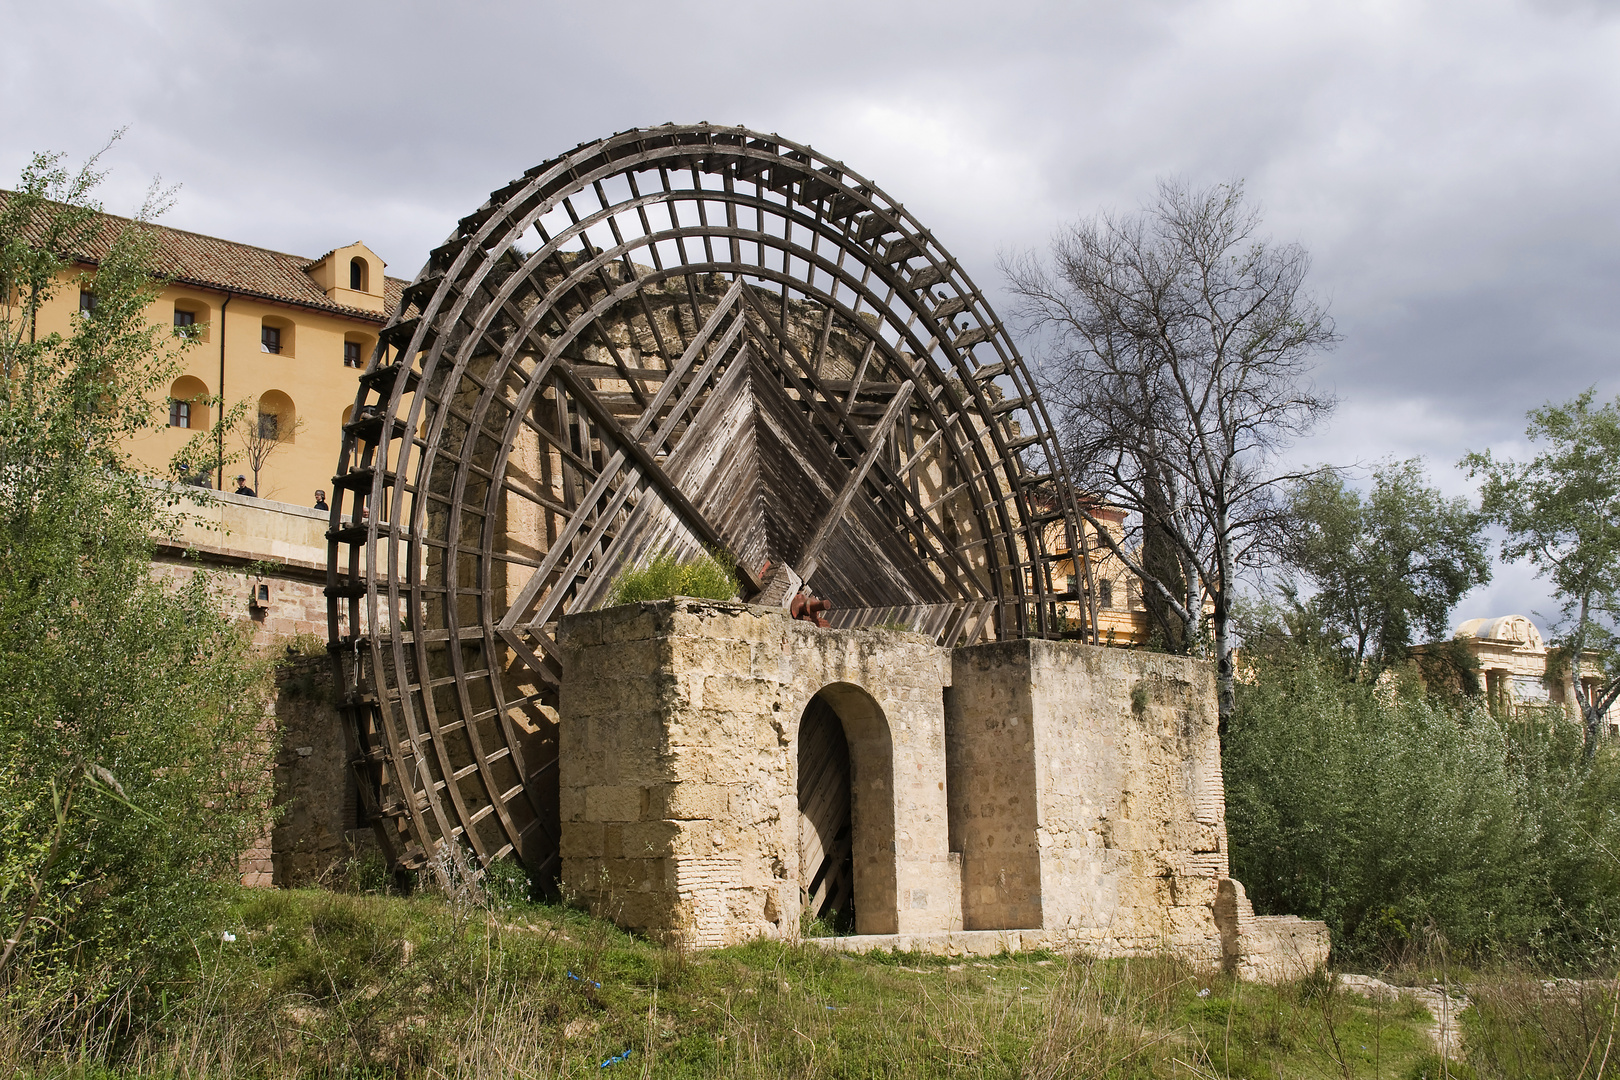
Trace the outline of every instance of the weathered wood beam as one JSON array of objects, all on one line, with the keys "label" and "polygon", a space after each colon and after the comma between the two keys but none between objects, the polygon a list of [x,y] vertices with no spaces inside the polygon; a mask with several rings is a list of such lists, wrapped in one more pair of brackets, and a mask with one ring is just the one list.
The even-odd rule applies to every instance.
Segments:
[{"label": "weathered wood beam", "polygon": [[851,501],[864,482],[869,471],[878,460],[884,444],[910,399],[914,384],[908,380],[900,388],[876,427],[867,434],[868,444],[862,457],[846,479],[844,485],[816,527],[799,558],[798,574],[807,582],[819,567],[821,549],[848,508]]}]

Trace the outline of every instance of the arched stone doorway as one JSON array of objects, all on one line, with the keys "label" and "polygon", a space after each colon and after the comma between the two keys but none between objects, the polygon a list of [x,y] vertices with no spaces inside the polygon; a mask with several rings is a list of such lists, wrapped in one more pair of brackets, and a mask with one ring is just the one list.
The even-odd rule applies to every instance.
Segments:
[{"label": "arched stone doorway", "polygon": [[854,929],[854,873],[849,750],[840,719],[823,697],[816,696],[807,707],[800,722],[798,756],[799,862],[803,905],[810,915],[843,932]]},{"label": "arched stone doorway", "polygon": [[894,802],[893,749],[888,724],[879,705],[867,692],[851,684],[837,682],[820,690],[806,706],[799,724],[798,751],[799,858],[802,899],[812,914],[843,930],[866,934],[886,934],[898,931]]}]

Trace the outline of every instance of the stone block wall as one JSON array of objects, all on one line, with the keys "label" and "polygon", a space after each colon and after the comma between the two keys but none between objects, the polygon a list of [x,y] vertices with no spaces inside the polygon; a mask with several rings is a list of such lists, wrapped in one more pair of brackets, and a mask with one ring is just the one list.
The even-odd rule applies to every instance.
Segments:
[{"label": "stone block wall", "polygon": [[1018,641],[947,650],[918,635],[877,630],[828,630],[789,620],[779,609],[678,599],[567,616],[558,628],[564,663],[559,725],[563,887],[567,894],[628,928],[709,948],[757,937],[796,938],[801,908],[797,732],[806,708],[817,696],[837,714],[849,746],[856,936],[837,945],[967,951],[1039,944],[1112,956],[1166,951],[1263,979],[1298,974],[1326,961],[1326,927],[1296,919],[1256,919],[1229,875],[1213,671],[1195,660],[1058,642]]},{"label": "stone block wall", "polygon": [[[207,553],[199,553],[195,561],[176,555],[154,561],[151,568],[155,578],[180,582],[201,568],[221,574],[225,580],[221,597],[223,609],[239,623],[251,626],[254,645],[262,649],[279,649],[284,642],[296,636],[314,636],[324,641],[327,635],[327,607],[324,572],[317,578],[312,574],[282,569],[255,574],[208,557]],[[268,598],[262,603],[257,600],[257,586],[267,586]],[[248,603],[250,595],[255,598],[253,606]]]},{"label": "stone block wall", "polygon": [[1150,952],[1169,947],[1191,958],[1220,961],[1220,939],[1211,914],[1216,885],[1228,872],[1213,676],[1208,666],[1186,658],[1034,640],[995,643],[956,650],[947,721],[952,740],[953,833],[961,844],[964,869],[964,910],[968,929],[1046,928],[1101,954]]},{"label": "stone block wall", "polygon": [[[328,637],[327,602],[325,598],[328,514],[301,506],[221,492],[208,492],[206,505],[190,508],[172,535],[157,535],[153,576],[170,579],[188,577],[199,568],[222,574],[228,583],[221,601],[227,614],[252,627],[255,646],[277,650],[285,639],[301,635]],[[257,594],[261,584],[268,594],[261,602]],[[347,633],[348,627],[340,622],[339,633]]]},{"label": "stone block wall", "polygon": [[360,846],[371,844],[370,828],[357,825],[357,790],[348,762],[349,752],[334,698],[329,661],[325,656],[309,656],[285,663],[277,673],[275,707],[278,747],[274,767],[274,801],[279,813],[272,828],[270,857],[274,884],[285,888],[328,882]]},{"label": "stone block wall", "polygon": [[[1211,963],[1221,957],[1211,909],[1217,883],[1229,874],[1214,672],[1211,665],[1185,657],[1069,647],[1049,642],[1031,642],[1036,678],[1036,724],[1046,732],[1053,749],[1045,758],[1042,837],[1043,869],[1056,887],[1047,927],[1077,927],[1083,938],[1107,944],[1110,951],[1146,952],[1168,946],[1181,955]],[[1098,916],[1111,908],[1114,913],[1107,921]]]}]

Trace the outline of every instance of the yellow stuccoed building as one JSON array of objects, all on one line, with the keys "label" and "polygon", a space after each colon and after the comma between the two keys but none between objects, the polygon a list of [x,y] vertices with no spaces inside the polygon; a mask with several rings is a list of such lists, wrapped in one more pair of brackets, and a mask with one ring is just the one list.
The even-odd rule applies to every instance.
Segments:
[{"label": "yellow stuccoed building", "polygon": [[[302,257],[176,229],[149,225],[157,245],[156,268],[165,282],[147,314],[159,326],[199,325],[199,340],[185,349],[153,426],[127,445],[138,469],[169,478],[171,461],[194,437],[206,433],[217,419],[210,398],[247,406],[244,426],[273,438],[273,449],[261,466],[257,498],[232,495],[237,473],[249,474],[240,430],[224,436],[224,450],[235,462],[210,473],[208,483],[226,490],[189,514],[174,534],[156,534],[152,572],[161,579],[184,580],[201,568],[219,573],[225,610],[250,629],[257,645],[271,653],[324,640],[330,629],[325,596],[328,512],[311,509],[317,489],[331,494],[331,480],[360,374],[406,282],[386,276],[383,260],[361,242],[348,243],[317,258]],[[278,802],[289,812],[240,856],[241,881],[247,886],[300,883],[364,846],[371,828],[359,815],[340,730],[328,706],[279,691],[266,713],[283,741],[274,764]],[[58,289],[36,319],[36,334],[72,333],[75,318],[94,309],[94,274],[111,243],[131,221],[104,214],[95,238],[59,276]],[[277,685],[325,671],[325,655],[304,655],[280,670]]]},{"label": "yellow stuccoed building", "polygon": [[[258,497],[309,507],[318,488],[328,492],[359,370],[368,361],[380,329],[407,282],[386,276],[384,261],[358,240],[311,259],[175,229],[152,225],[158,248],[157,269],[168,281],[149,311],[151,320],[162,325],[201,325],[200,340],[185,351],[181,372],[168,389],[167,422],[133,440],[129,448],[140,468],[167,477],[172,458],[216,419],[208,398],[246,405],[246,423],[275,441],[259,472]],[[92,277],[100,256],[128,220],[108,215],[97,239],[62,276],[61,285],[38,319],[38,332],[71,333],[71,319],[93,307],[93,287],[81,291],[77,278],[87,270]],[[224,436],[223,453],[234,462],[211,473],[208,484],[233,491],[237,474],[251,475],[239,431]]]}]

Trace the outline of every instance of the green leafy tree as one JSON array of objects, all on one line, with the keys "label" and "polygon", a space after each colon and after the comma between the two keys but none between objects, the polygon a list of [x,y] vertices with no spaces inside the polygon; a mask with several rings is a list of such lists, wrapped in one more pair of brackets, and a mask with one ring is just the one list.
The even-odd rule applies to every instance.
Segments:
[{"label": "green leafy tree", "polygon": [[[1567,668],[1584,664],[1590,652],[1598,653],[1607,672],[1616,672],[1620,641],[1616,632],[1620,611],[1620,400],[1594,408],[1595,390],[1589,389],[1569,403],[1531,409],[1526,435],[1546,448],[1529,461],[1498,460],[1489,451],[1467,454],[1462,463],[1471,476],[1482,477],[1482,512],[1505,531],[1500,556],[1510,563],[1526,558],[1549,583],[1561,605],[1562,623],[1556,636]],[[1579,677],[1570,680],[1582,717],[1588,758],[1594,753],[1607,709],[1620,694],[1620,679],[1611,674],[1592,693]]]},{"label": "green leafy tree", "polygon": [[[184,967],[235,886],[237,856],[267,821],[266,666],[252,655],[248,637],[226,617],[212,580],[200,572],[166,580],[153,574],[151,533],[181,511],[170,488],[134,472],[124,449],[130,437],[160,421],[160,404],[186,336],[146,318],[156,292],[153,239],[139,222],[111,237],[90,196],[100,177],[92,162],[75,174],[55,155],[39,155],[0,205],[0,572],[0,1004],[8,1011],[0,1025],[38,1022],[60,1032],[95,1018],[63,1015],[123,1002]],[[95,292],[94,312],[73,318],[70,333],[41,333],[39,315],[57,289],[76,286]],[[84,252],[95,252],[93,272],[73,273]],[[162,208],[159,192],[140,219]]]},{"label": "green leafy tree", "polygon": [[1356,670],[1384,668],[1404,658],[1418,633],[1432,641],[1445,637],[1450,614],[1463,595],[1490,580],[1491,570],[1481,516],[1463,498],[1447,499],[1428,483],[1420,462],[1415,459],[1376,467],[1366,496],[1347,485],[1337,473],[1326,473],[1300,482],[1291,492],[1283,552],[1285,562],[1302,575],[1314,590],[1308,602],[1309,614],[1327,637],[1338,639]]}]

